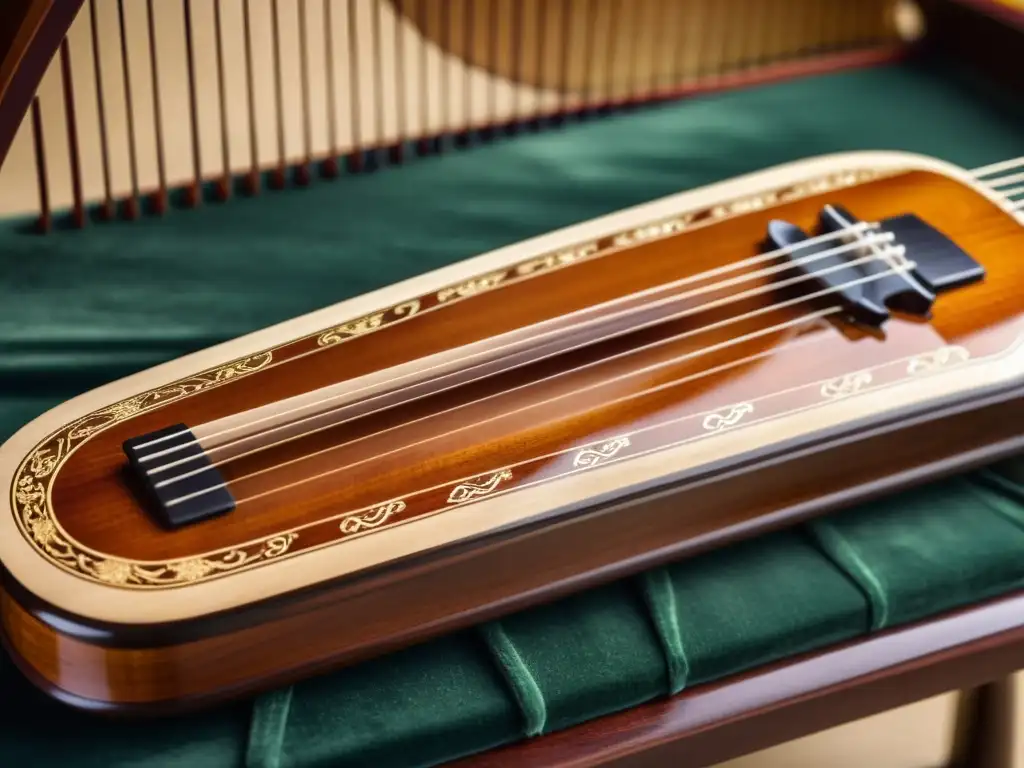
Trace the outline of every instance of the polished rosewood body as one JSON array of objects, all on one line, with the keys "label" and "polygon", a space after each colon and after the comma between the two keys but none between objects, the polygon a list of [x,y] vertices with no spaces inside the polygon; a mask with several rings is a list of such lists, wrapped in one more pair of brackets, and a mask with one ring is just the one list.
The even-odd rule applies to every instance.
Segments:
[{"label": "polished rosewood body", "polygon": [[[822,158],[650,204],[443,270],[105,388],[28,426],[5,447],[0,468],[12,491],[1,529],[5,574],[2,613],[5,640],[31,677],[63,698],[83,706],[165,708],[219,698],[301,677],[732,538],[1019,448],[1024,372],[1024,230],[1019,219],[957,169],[908,155],[868,154]],[[868,222],[911,212],[940,229],[986,269],[984,281],[940,295],[930,318],[897,315],[879,331],[848,323],[834,294],[809,296],[806,286],[785,287],[759,263],[730,267],[758,255],[770,220],[780,218],[812,230],[824,204],[840,204]],[[385,370],[397,381],[440,360],[460,360],[457,349],[680,279],[687,280],[678,318],[383,409],[365,408],[355,418],[233,448],[217,428],[240,413]],[[236,503],[233,511],[170,531],[157,524],[128,481],[122,444],[178,422],[196,430]]]}]

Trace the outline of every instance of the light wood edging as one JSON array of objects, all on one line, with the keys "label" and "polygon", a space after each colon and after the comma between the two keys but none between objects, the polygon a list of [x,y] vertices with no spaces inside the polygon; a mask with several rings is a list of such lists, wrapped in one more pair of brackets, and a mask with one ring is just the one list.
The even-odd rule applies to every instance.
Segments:
[{"label": "light wood edging", "polygon": [[[9,510],[0,517],[0,560],[25,588],[56,608],[97,621],[126,624],[166,622],[192,618],[250,603],[377,565],[383,561],[417,553],[522,522],[553,509],[596,496],[610,496],[665,475],[666,465],[676,472],[725,460],[775,443],[800,438],[856,420],[926,403],[938,397],[1018,380],[1024,370],[1024,346],[1018,345],[1011,353],[971,363],[927,378],[827,405],[815,410],[715,435],[699,442],[619,464],[613,464],[504,497],[495,497],[421,521],[275,562],[271,567],[233,574],[228,588],[222,583],[198,583],[158,594],[142,594],[78,578],[48,565],[21,535]],[[59,406],[19,431],[0,451],[0,476],[8,488],[20,462],[47,434],[76,419],[134,393],[164,386],[177,380],[339,324],[418,295],[546,253],[671,216],[837,172],[863,168],[888,170],[919,169],[942,173],[974,189],[999,206],[1001,201],[958,168],[932,159],[900,153],[854,153],[804,161],[646,204],[489,253],[400,283],[189,356],[105,386]]]}]

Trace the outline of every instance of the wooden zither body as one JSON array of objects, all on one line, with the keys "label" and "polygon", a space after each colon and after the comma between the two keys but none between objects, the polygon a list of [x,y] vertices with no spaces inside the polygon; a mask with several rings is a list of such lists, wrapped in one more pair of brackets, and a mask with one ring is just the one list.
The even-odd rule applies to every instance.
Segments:
[{"label": "wooden zither body", "polygon": [[1019,449],[1024,371],[1024,227],[1012,204],[963,170],[926,158],[898,153],[857,153],[810,160],[670,197],[471,259],[116,382],[64,404],[20,430],[1,450],[0,468],[9,503],[0,517],[3,637],[13,656],[36,683],[76,706],[157,711],[201,704],[310,675],[679,556]]}]

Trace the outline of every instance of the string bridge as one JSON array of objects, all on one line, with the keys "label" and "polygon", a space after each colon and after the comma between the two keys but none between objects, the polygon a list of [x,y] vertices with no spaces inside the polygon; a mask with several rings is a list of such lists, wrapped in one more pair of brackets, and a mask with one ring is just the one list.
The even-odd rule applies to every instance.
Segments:
[{"label": "string bridge", "polygon": [[129,461],[131,480],[136,490],[145,500],[150,514],[163,528],[174,529],[222,515],[235,510],[235,501],[223,478],[212,463],[203,446],[192,430],[184,424],[177,424],[125,441],[122,447]]},{"label": "string bridge", "polygon": [[937,295],[983,280],[985,275],[984,267],[937,229],[914,214],[903,214],[869,225],[840,205],[825,205],[818,216],[817,232],[812,235],[793,223],[782,220],[771,220],[763,251],[781,251],[793,269],[798,270],[802,284],[811,283],[811,294],[835,296],[853,321],[868,327],[880,328],[897,312],[929,319]]}]

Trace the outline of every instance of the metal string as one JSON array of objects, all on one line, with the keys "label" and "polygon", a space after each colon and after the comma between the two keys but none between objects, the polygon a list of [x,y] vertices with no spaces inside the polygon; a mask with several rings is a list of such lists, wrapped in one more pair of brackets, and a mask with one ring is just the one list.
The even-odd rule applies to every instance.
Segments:
[{"label": "metal string", "polygon": [[[1007,170],[1011,170],[1020,166],[1024,166],[1024,156],[1018,158],[997,163],[968,171],[969,174],[980,177]],[[273,364],[269,367],[290,363],[307,356],[317,354],[324,351],[327,347],[318,347],[290,358],[286,361]],[[167,435],[137,446],[143,448],[174,439],[182,435],[185,431]],[[564,81],[568,65],[564,61],[562,67]],[[181,450],[199,441],[195,441],[181,445]],[[800,244],[804,246],[811,244],[813,240]],[[833,236],[839,237],[843,232],[836,232]],[[568,92],[567,87],[564,92]]]},{"label": "metal string", "polygon": [[1012,170],[1019,167],[1024,166],[1024,156],[1015,158],[972,169],[969,173],[976,178],[980,178]]},{"label": "metal string", "polygon": [[[242,504],[350,469],[386,456],[401,452],[468,429],[476,428],[486,423],[510,417],[531,409],[564,399],[577,396],[586,391],[611,384],[623,379],[659,368],[678,364],[705,354],[773,333],[785,331],[842,312],[840,305],[806,314],[792,320],[782,323],[680,356],[673,359],[624,376],[603,381],[591,386],[511,411],[406,445],[339,467],[332,468],[324,472],[242,498],[235,503],[236,508]],[[709,373],[705,371],[633,393],[601,404],[601,407],[618,405],[676,387]],[[283,464],[236,478],[236,482],[280,468]],[[227,485],[223,484],[217,488],[202,491],[183,497],[183,501]],[[566,418],[564,412],[553,420]],[[180,503],[176,498],[170,504]],[[729,366],[717,366],[722,369]]]},{"label": "metal string", "polygon": [[[502,370],[498,374],[507,373],[524,365],[536,364],[552,357],[604,342],[657,325],[679,319],[795,283],[810,279],[811,275],[769,285],[661,317],[611,333],[566,349],[558,349]],[[873,245],[874,239],[835,248],[809,258],[770,268],[759,273],[748,274],[648,303],[636,309],[626,310],[608,317],[614,319],[621,318],[667,304],[671,304],[732,285],[788,269],[868,245]],[[332,409],[325,412],[318,411],[308,416],[208,448],[203,454],[208,457],[231,446],[254,437],[262,437],[347,408],[368,403],[386,396],[413,389],[417,384],[395,389]],[[323,405],[336,399],[354,394],[373,387],[365,387],[320,400],[312,405],[281,412],[259,419],[250,421],[243,425],[208,435],[204,439],[209,440],[213,435],[227,433],[265,421]],[[902,257],[902,252],[897,248],[890,251],[876,252],[869,256],[826,270],[821,270],[814,274],[819,275],[880,259],[885,260],[890,267],[894,265],[886,259],[890,255]],[[429,396],[436,395],[458,386],[471,384],[488,376],[484,374],[476,378],[433,390],[428,393],[361,415],[367,416]],[[345,424],[356,416],[301,433],[292,437],[263,446],[268,448]],[[567,329],[556,329],[528,340],[532,348],[536,349],[539,342],[545,336],[557,336],[587,328],[586,322]],[[475,365],[460,368],[450,373],[434,377],[418,384],[433,384],[486,365],[488,360]],[[146,474],[151,475],[200,458],[195,455],[146,470]],[[509,344],[502,347],[466,356],[454,362],[459,363],[515,345]],[[142,462],[177,451],[178,447],[147,455]],[[879,237],[879,242],[890,242],[893,238],[890,232]],[[415,373],[393,379],[391,383],[413,375]],[[251,451],[232,458],[239,458],[255,451]],[[221,461],[211,466],[219,466],[227,462]],[[605,321],[610,318],[598,318]],[[514,356],[514,352],[505,358]],[[188,444],[200,442],[196,440]]]},{"label": "metal string", "polygon": [[[859,235],[870,229],[876,228],[877,224],[859,223],[851,227],[829,234],[811,238],[801,243],[735,262],[675,281],[650,288],[561,317],[556,320],[563,321],[576,315],[584,315],[631,301],[727,273],[746,266],[753,266],[778,257],[792,255],[805,248],[830,242],[848,235]],[[854,250],[876,239],[875,234],[865,238],[793,263],[758,273],[743,275],[741,279],[752,279],[801,264]],[[212,433],[204,438],[208,440],[266,421],[313,407],[319,407],[339,397],[349,397],[372,387],[364,387],[323,400],[315,404],[251,421],[241,426]],[[184,444],[152,453],[139,460],[145,462],[179,451],[200,441],[194,440]],[[164,442],[186,433],[182,431],[138,445],[140,449]],[[724,282],[698,289],[704,292],[723,287],[731,283]],[[461,364],[480,355],[465,356],[455,362]],[[876,238],[891,242],[891,234],[883,233]],[[399,381],[417,374],[409,374],[391,381]],[[639,309],[646,310],[656,305],[647,304]],[[167,468],[166,464],[151,471],[155,472]],[[684,295],[672,298],[677,300],[691,296]],[[546,325],[553,321],[546,321],[536,325]],[[580,325],[572,330],[579,330],[586,326]],[[483,354],[492,353],[496,350],[486,350]],[[562,333],[558,330],[546,334]],[[216,447],[226,447],[230,442]]]},{"label": "metal string", "polygon": [[[647,351],[769,312],[836,293],[853,286],[875,281],[917,266],[912,262],[907,262],[903,268],[889,270],[778,304],[768,305],[746,314],[694,329],[533,381],[383,430],[236,478],[235,483],[320,455],[429,419],[449,414],[461,409],[591,368]],[[375,454],[352,464],[334,468],[323,475],[345,470],[392,454],[500,419],[507,418],[537,407],[580,395],[591,390],[650,373],[752,339],[814,319],[819,319],[842,311],[841,305],[817,312],[812,312],[792,320],[689,352],[679,356],[575,389],[569,392],[471,423],[387,452]],[[227,487],[227,483],[219,483],[171,500],[167,504],[173,506],[214,491]],[[681,383],[677,381],[647,389],[615,402],[621,402]],[[281,490],[288,486],[272,490]]]},{"label": "metal string", "polygon": [[[567,349],[554,352],[537,359],[530,360],[528,364],[534,364],[560,354],[566,354],[593,343],[599,343],[659,324],[679,319],[807,280],[814,276],[825,274],[884,258],[875,254],[811,274],[757,288],[695,307],[616,333],[607,335],[594,342],[586,342]],[[389,408],[383,408],[306,431],[298,435],[263,445],[245,452],[196,470],[190,471],[156,483],[154,487],[162,487],[270,448],[340,426],[355,419],[376,414]],[[801,297],[793,301],[771,304],[761,310],[731,319],[727,322],[733,322],[787,306],[793,303],[808,300],[808,297]],[[179,460],[146,471],[151,475],[199,458],[194,456]],[[264,436],[273,432],[302,423],[304,419],[255,434],[249,437]],[[484,376],[470,381],[429,392],[430,397],[449,389],[478,381]],[[207,458],[215,451],[241,441],[237,440],[208,450],[204,454]],[[414,397],[390,407],[397,407],[423,398]],[[892,249],[902,255],[902,248]],[[631,351],[644,351],[644,346]],[[575,372],[578,368],[564,372],[569,373]],[[704,326],[704,330],[715,326]],[[615,358],[604,358],[601,362]],[[375,398],[368,398],[364,403]]]}]

